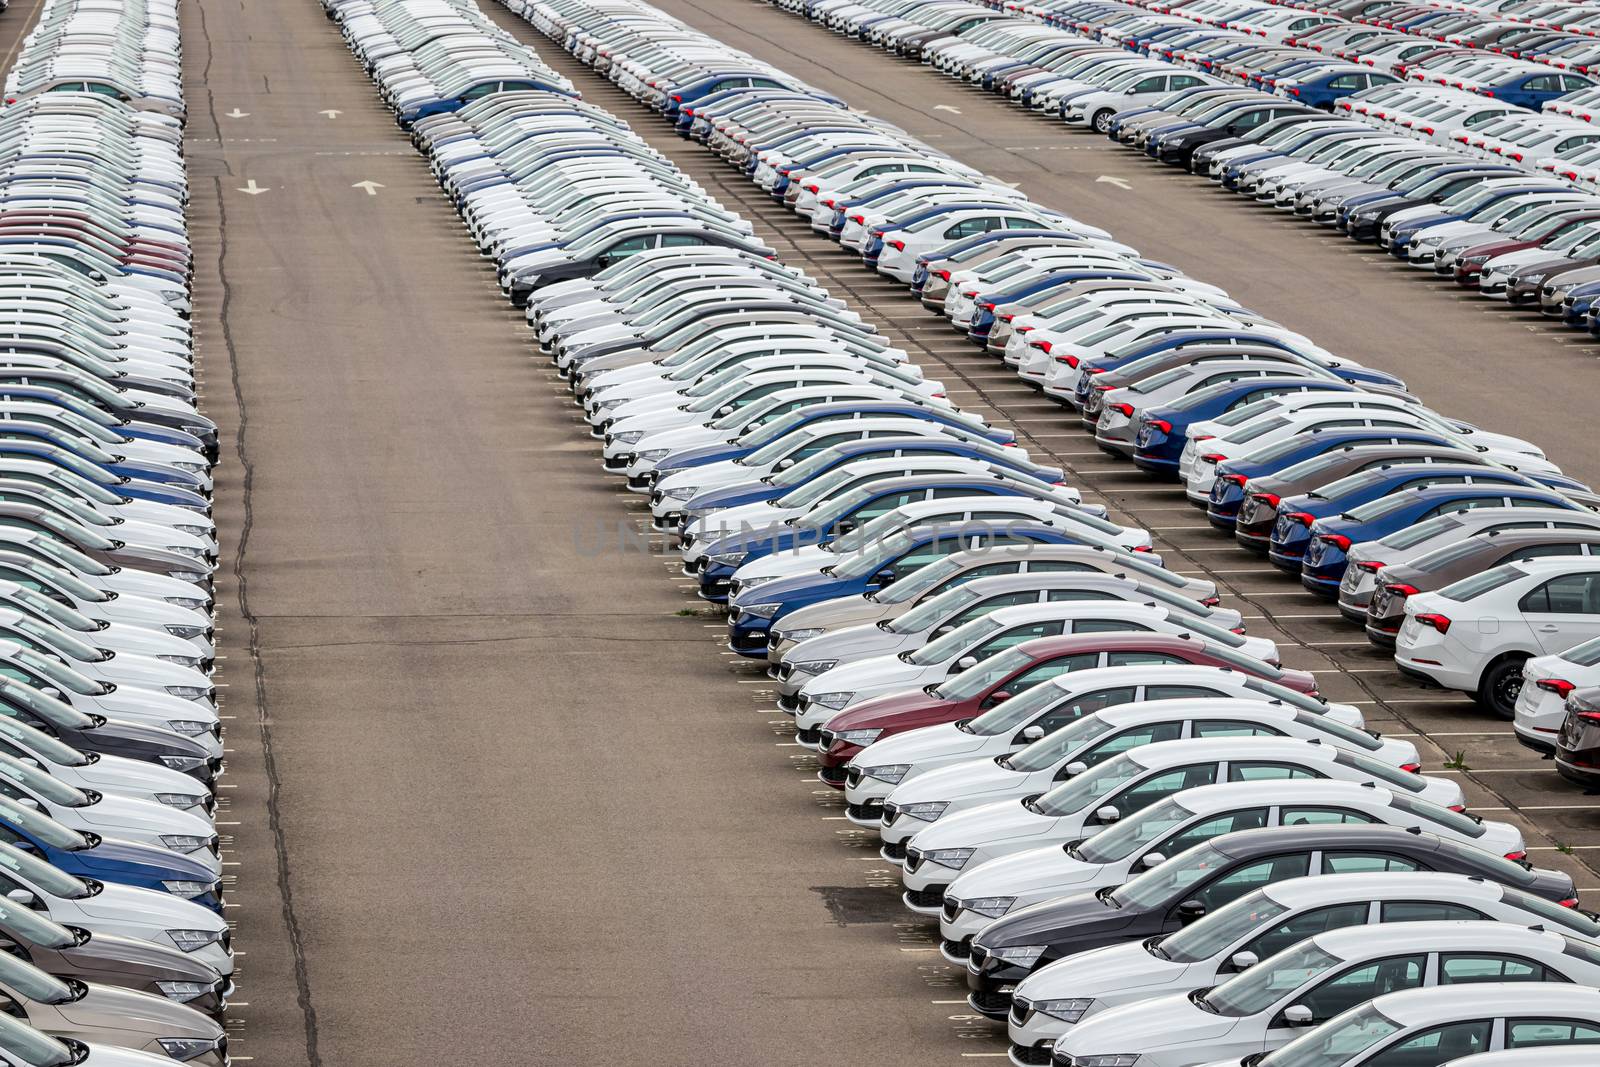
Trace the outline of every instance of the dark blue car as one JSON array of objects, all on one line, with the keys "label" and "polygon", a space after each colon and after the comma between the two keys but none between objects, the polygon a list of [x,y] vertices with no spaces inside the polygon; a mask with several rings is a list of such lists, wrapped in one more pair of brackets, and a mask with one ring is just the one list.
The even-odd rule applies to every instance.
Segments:
[{"label": "dark blue car", "polygon": [[1311,527],[1317,520],[1350,512],[1372,501],[1419,487],[1448,485],[1468,487],[1485,484],[1517,486],[1523,488],[1550,488],[1547,484],[1511,470],[1468,464],[1432,463],[1405,463],[1383,466],[1347,476],[1308,493],[1282,498],[1279,502],[1267,547],[1268,559],[1277,566],[1292,573],[1299,573],[1309,540]]},{"label": "dark blue car", "polygon": [[1028,522],[1007,523],[972,523],[970,532],[941,527],[912,528],[899,533],[825,571],[775,579],[753,588],[729,621],[729,649],[749,658],[766,658],[767,636],[773,622],[800,608],[834,598],[869,594],[942,557],[967,550],[992,550],[998,559],[1032,544],[1087,544],[1092,542],[1065,529]]},{"label": "dark blue car", "polygon": [[1218,462],[1206,507],[1210,522],[1219,529],[1231,530],[1244,496],[1244,485],[1252,478],[1269,476],[1305,459],[1347,446],[1382,444],[1417,444],[1454,446],[1460,442],[1447,439],[1443,434],[1381,427],[1314,427],[1279,441],[1248,458],[1241,457]]},{"label": "dark blue car", "polygon": [[1143,413],[1135,438],[1134,464],[1149,473],[1166,476],[1175,474],[1188,439],[1188,427],[1193,424],[1217,418],[1227,412],[1269,397],[1292,393],[1319,391],[1354,392],[1358,388],[1348,382],[1319,378],[1243,378],[1217,384],[1184,396],[1172,404],[1155,408]]},{"label": "dark blue car", "polygon": [[1510,486],[1500,487],[1452,485],[1412,489],[1370,502],[1343,514],[1315,520],[1308,531],[1310,540],[1301,565],[1301,582],[1310,592],[1335,598],[1348,561],[1347,550],[1354,544],[1378,539],[1440,514],[1482,507],[1550,507],[1582,510],[1582,505],[1553,490]]},{"label": "dark blue car", "polygon": [[200,493],[183,486],[157,483],[114,473],[104,466],[90,462],[71,452],[45,441],[27,437],[0,438],[0,457],[43,460],[102,485],[115,486],[115,492],[124,497],[171,504],[193,510],[207,511],[211,502]]},{"label": "dark blue car", "polygon": [[219,880],[207,865],[166,849],[130,842],[104,839],[95,834],[78,832],[37,811],[25,807],[5,797],[0,797],[0,840],[21,849],[76,877],[166,892],[194,901],[220,913],[222,908]]}]

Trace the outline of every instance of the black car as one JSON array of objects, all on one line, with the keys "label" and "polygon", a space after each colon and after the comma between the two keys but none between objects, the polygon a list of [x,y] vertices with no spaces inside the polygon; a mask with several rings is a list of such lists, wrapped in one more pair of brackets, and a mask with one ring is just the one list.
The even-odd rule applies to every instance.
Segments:
[{"label": "black car", "polygon": [[1222,140],[1238,138],[1257,127],[1297,113],[1318,114],[1299,105],[1280,102],[1255,103],[1249,101],[1224,109],[1223,113],[1206,119],[1206,124],[1160,137],[1152,153],[1160,162],[1192,169],[1194,152],[1200,147]]},{"label": "black car", "polygon": [[[987,926],[974,939],[966,965],[972,1009],[992,1019],[1003,1020],[1010,1010],[1011,994],[1017,983],[1036,969],[1075,953],[1171,932],[1239,896],[1276,881],[1349,869],[1338,861],[1370,858],[1395,868],[1480,876],[1571,907],[1578,903],[1573,879],[1562,872],[1531,867],[1416,829],[1374,825],[1300,825],[1235,832],[1197,846],[1120,887],[1071,896],[1022,909]],[[1041,944],[1045,950],[1025,967],[997,959],[997,950]],[[1270,862],[1266,875],[1241,881],[1237,886],[1221,884],[1231,873]]]},{"label": "black car", "polygon": [[1574,690],[1568,696],[1566,706],[1567,714],[1557,737],[1555,756],[1558,772],[1566,779],[1590,788],[1600,788],[1600,686]]}]

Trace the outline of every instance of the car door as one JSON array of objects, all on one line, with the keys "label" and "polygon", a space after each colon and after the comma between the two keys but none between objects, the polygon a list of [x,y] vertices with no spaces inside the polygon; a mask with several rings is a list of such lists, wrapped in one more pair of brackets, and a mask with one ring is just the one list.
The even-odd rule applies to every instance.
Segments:
[{"label": "car door", "polygon": [[1229,960],[1219,970],[1219,977],[1241,970],[1230,961],[1240,953],[1249,953],[1259,961],[1317,934],[1368,923],[1371,910],[1370,904],[1365,901],[1330,905],[1309,910],[1274,923],[1236,947]]},{"label": "car door", "polygon": [[1194,886],[1168,915],[1165,929],[1191,922],[1222,907],[1240,897],[1270,884],[1308,875],[1311,859],[1310,852],[1296,852],[1247,861]]},{"label": "car door", "polygon": [[1600,574],[1576,573],[1556,576],[1538,585],[1523,596],[1518,604],[1524,620],[1546,654],[1559,653],[1600,634]]},{"label": "car door", "polygon": [[1366,1058],[1351,1061],[1350,1067],[1413,1067],[1444,1064],[1488,1050],[1494,1026],[1492,1018],[1452,1023],[1430,1028],[1392,1040],[1389,1044]]},{"label": "car door", "polygon": [[[1053,780],[1060,783],[1130,749],[1157,742],[1180,739],[1183,735],[1184,723],[1181,719],[1163,722],[1140,724],[1103,738],[1083,750],[1056,771]],[[1108,690],[1109,694],[1118,694],[1127,690]],[[1085,714],[1100,709],[1090,708]],[[1128,701],[1109,701],[1108,704]]]},{"label": "car door", "polygon": [[1013,676],[986,697],[979,705],[980,710],[985,710],[1015,694],[1071,671],[1088,668],[1096,664],[1090,662],[1098,657],[1091,655],[1075,655],[1059,657],[1033,665]]},{"label": "car door", "polygon": [[1362,962],[1337,970],[1279,1005],[1265,1031],[1265,1047],[1269,1049],[1287,1043],[1306,1031],[1304,1027],[1291,1025],[1284,1016],[1287,1009],[1298,1005],[1310,1009],[1313,1025],[1321,1024],[1352,1007],[1388,993],[1422,987],[1427,973],[1428,954],[1424,953],[1398,953],[1393,955]]},{"label": "car door", "polygon": [[1600,1045],[1600,1027],[1591,1021],[1574,1019],[1521,1017],[1506,1020],[1504,1047],[1508,1049],[1574,1044]]},{"label": "car door", "polygon": [[[1085,823],[1085,833],[1090,834],[1111,823],[1135,813],[1178,792],[1216,783],[1219,775],[1218,761],[1209,761],[1157,772],[1135,780],[1111,795],[1102,799]],[[1111,809],[1117,813],[1113,818],[1099,818],[1099,812]]]}]

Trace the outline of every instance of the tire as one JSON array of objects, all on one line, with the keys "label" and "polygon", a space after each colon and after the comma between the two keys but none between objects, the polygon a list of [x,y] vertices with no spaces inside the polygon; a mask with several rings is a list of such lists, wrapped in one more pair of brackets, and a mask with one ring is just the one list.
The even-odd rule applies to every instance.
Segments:
[{"label": "tire", "polygon": [[1516,701],[1522,685],[1524,658],[1509,658],[1500,660],[1491,665],[1482,677],[1476,696],[1477,701],[1488,710],[1505,720],[1513,720]]},{"label": "tire", "polygon": [[1109,109],[1103,109],[1095,114],[1092,118],[1092,127],[1094,131],[1103,135],[1107,135],[1109,130],[1110,120],[1114,112]]}]

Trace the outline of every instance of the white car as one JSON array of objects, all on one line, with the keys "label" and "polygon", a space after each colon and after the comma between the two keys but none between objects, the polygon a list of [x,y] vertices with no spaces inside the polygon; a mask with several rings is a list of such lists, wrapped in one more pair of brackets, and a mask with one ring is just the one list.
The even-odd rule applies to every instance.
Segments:
[{"label": "white car", "polygon": [[1521,688],[1523,662],[1537,655],[1556,655],[1600,635],[1600,560],[1590,556],[1550,556],[1504,564],[1434,591],[1407,597],[1404,620],[1396,640],[1395,661],[1402,673],[1473,695],[1485,707],[1504,718],[1513,720]]},{"label": "white car", "polygon": [[140,1067],[169,1067],[175,1061],[167,1056],[107,1044],[76,1041],[70,1043],[9,1016],[0,1020],[0,1057],[17,1067]]},{"label": "white car", "polygon": [[846,770],[846,818],[879,831],[887,860],[902,862],[907,840],[927,825],[971,808],[1047,792],[1105,760],[1145,743],[1241,733],[1323,740],[1406,771],[1420,769],[1418,752],[1409,741],[1381,739],[1362,729],[1362,715],[1353,705],[1330,705],[1266,681],[1221,668],[1190,665],[1099,667],[1045,681],[967,722],[926,727],[873,742],[852,759]]},{"label": "white car", "polygon": [[0,715],[0,753],[42,770],[65,784],[86,792],[90,791],[149,800],[183,811],[189,811],[210,819],[215,802],[208,789],[193,777],[158,763],[113,755],[84,753],[17,719]]},{"label": "white car", "polygon": [[63,826],[76,831],[152,845],[190,856],[220,874],[221,868],[216,849],[217,836],[209,817],[150,800],[113,793],[85,792],[17,758],[0,753],[0,797],[48,816]]},{"label": "white car", "polygon": [[914,650],[845,662],[816,674],[800,687],[797,728],[821,727],[832,715],[882,694],[936,685],[999,652],[1034,638],[1115,631],[1147,631],[1192,635],[1277,666],[1277,647],[1270,639],[1241,637],[1229,630],[1207,624],[1196,615],[1153,602],[1060,600],[998,609],[974,619]]},{"label": "white car", "polygon": [[1225,735],[1164,741],[1133,748],[1075,776],[1039,796],[981,805],[941,819],[911,836],[902,873],[908,907],[929,915],[940,911],[945,890],[957,872],[971,872],[998,858],[1037,851],[1089,837],[1176,794],[1217,783],[1273,783],[1317,779],[1377,786],[1396,796],[1425,803],[1424,812],[1437,807],[1441,819],[1451,818],[1465,803],[1458,784],[1390,767],[1370,757],[1310,738]]},{"label": "white car", "polygon": [[1111,117],[1119,111],[1148,106],[1173,92],[1203,85],[1219,85],[1223,83],[1203,75],[1180,70],[1167,73],[1142,71],[1125,77],[1101,89],[1075,96],[1068,101],[1062,116],[1066,124],[1087,126],[1101,134],[1107,133]]},{"label": "white car", "polygon": [[[957,873],[944,892],[946,906],[940,916],[941,939],[954,945],[966,940],[995,917],[1042,900],[1115,886],[1189,848],[1231,831],[1275,825],[1295,825],[1331,821],[1374,822],[1422,829],[1502,855],[1521,857],[1525,852],[1521,833],[1511,824],[1480,821],[1384,786],[1338,781],[1300,779],[1212,784],[1174,794],[1066,849],[1059,845],[1017,852]],[[984,914],[969,907],[967,902],[985,902]],[[989,904],[1003,899],[1004,909]]]},{"label": "white car", "polygon": [[[1031,1050],[1110,1010],[1160,997],[1215,987],[1310,936],[1331,930],[1361,928],[1375,940],[1405,945],[1410,932],[1371,930],[1373,925],[1404,922],[1486,921],[1530,926],[1543,923],[1557,932],[1592,939],[1600,938],[1600,926],[1582,913],[1483,878],[1423,871],[1390,871],[1375,866],[1372,856],[1328,856],[1333,871],[1342,860],[1353,873],[1329,873],[1272,883],[1238,898],[1165,936],[1088,950],[1039,968],[1016,985],[1007,1030],[1014,1050]],[[1153,871],[1129,883],[1129,892],[1144,878],[1159,877]]]},{"label": "white car", "polygon": [[1567,715],[1567,696],[1574,690],[1600,685],[1600,637],[1576,645],[1558,654],[1533,657],[1525,661],[1522,668],[1522,684],[1515,703],[1514,728],[1518,741],[1540,753],[1554,753],[1556,738]]},{"label": "white car", "polygon": [[[1265,1056],[1233,1057],[1207,1062],[1203,1067],[1410,1067],[1415,1064],[1438,1064],[1447,1056],[1453,1063],[1475,1053],[1512,1049],[1528,1053],[1542,1046],[1559,1046],[1587,1054],[1586,1064],[1593,1063],[1593,1047],[1600,1032],[1600,989],[1563,982],[1511,981],[1400,990],[1362,1003]],[[1587,962],[1593,949],[1581,948],[1575,951]],[[1516,1058],[1516,1067],[1528,1067],[1524,1060]]]},{"label": "white car", "polygon": [[1600,984],[1600,945],[1553,930],[1494,922],[1415,922],[1386,938],[1364,928],[1347,928],[1313,935],[1212,988],[1196,987],[1106,1011],[1078,1024],[1056,1041],[1054,1053],[1078,1063],[1131,1052],[1140,1052],[1139,1063],[1151,1067],[1189,1067],[1211,1057],[1240,1058],[1281,1048],[1301,1034],[1379,996],[1401,990],[1466,985],[1493,979],[1564,982],[1586,988]]}]

